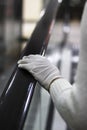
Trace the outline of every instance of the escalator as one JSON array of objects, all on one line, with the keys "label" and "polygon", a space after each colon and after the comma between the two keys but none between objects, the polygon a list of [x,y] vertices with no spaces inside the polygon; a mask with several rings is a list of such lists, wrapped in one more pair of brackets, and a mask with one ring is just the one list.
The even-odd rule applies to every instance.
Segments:
[{"label": "escalator", "polygon": [[[0,129],[3,130],[7,129],[8,130],[22,130],[24,126],[25,121],[27,114],[28,111],[31,105],[31,103],[35,88],[36,84],[36,80],[32,77],[32,75],[27,72],[27,71],[19,69],[16,64],[16,66],[5,88],[5,89],[2,94],[0,98]],[[38,23],[30,39],[28,40],[27,45],[22,53],[21,58],[25,55],[34,54],[38,54],[45,55],[45,52],[47,48],[47,46],[50,36],[52,30],[56,15],[59,5],[58,0],[51,0],[48,5],[44,15],[43,16]]]},{"label": "escalator", "polygon": [[[39,84],[37,82],[27,71],[19,69],[16,64],[16,66],[15,69],[14,69],[10,78],[7,84],[5,89],[2,94],[0,98],[0,123],[1,121],[0,128],[2,130],[6,130],[4,129],[11,130],[42,130],[41,128],[43,123],[45,124],[44,128],[46,129],[44,130],[51,130],[53,125],[54,109],[53,102],[50,100],[49,104],[48,104],[47,118],[44,123],[43,119],[42,121],[41,109],[41,105],[40,107],[41,101],[41,87],[38,87]],[[51,0],[48,5],[44,15],[41,18],[37,24],[37,25],[30,39],[28,40],[26,48],[24,49],[20,58],[22,58],[24,55],[35,54],[45,55],[49,41],[50,36],[53,28],[54,23],[56,19],[56,15],[58,10],[60,6],[60,3],[58,3],[58,0]],[[56,47],[57,51],[60,51],[65,57],[65,44],[67,41],[67,36],[65,33],[67,32],[64,32],[64,38],[62,43],[65,43],[63,44],[59,44],[61,45]],[[69,60],[69,64],[72,65],[71,76],[69,77],[74,77],[75,74],[72,73],[76,71],[74,70],[77,66],[77,62],[72,62],[72,64]],[[73,48],[68,48],[68,46],[66,46],[69,50],[70,51],[69,56],[73,53],[72,56],[77,55],[78,57],[78,48],[75,52]],[[57,65],[61,70],[61,64],[64,62],[63,59],[57,59]],[[70,81],[72,83],[74,82],[73,78],[71,78]],[[71,130],[68,128],[67,128],[67,129]]]}]

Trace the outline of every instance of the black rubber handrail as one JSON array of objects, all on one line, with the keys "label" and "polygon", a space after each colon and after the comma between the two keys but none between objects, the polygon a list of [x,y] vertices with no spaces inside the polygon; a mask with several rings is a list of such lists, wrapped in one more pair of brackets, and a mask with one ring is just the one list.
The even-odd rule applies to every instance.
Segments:
[{"label": "black rubber handrail", "polygon": [[[27,70],[19,69],[16,64],[16,66],[13,73],[10,78],[4,91],[1,96],[0,101],[0,130],[22,130],[23,128],[27,113],[30,106],[31,101],[36,83],[36,80],[32,77],[33,76],[26,71]],[[54,22],[58,7],[58,0],[50,0],[50,1],[45,12],[45,13],[41,19],[38,23],[29,41],[20,58],[21,58],[25,55],[34,54],[39,54],[43,55],[45,53],[47,46],[51,30],[52,26]]]}]

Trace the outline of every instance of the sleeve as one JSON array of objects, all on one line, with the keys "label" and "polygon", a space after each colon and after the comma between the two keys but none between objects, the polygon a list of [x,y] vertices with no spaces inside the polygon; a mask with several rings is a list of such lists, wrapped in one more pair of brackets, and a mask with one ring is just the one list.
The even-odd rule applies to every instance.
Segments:
[{"label": "sleeve", "polygon": [[57,109],[63,118],[73,130],[87,130],[87,122],[86,124],[87,118],[87,1],[85,5],[85,6],[81,23],[81,44],[82,42],[80,49],[80,58],[78,66],[76,78],[75,85],[73,86],[67,81],[64,79],[60,79],[56,80],[51,84],[50,89],[50,94],[53,101]]},{"label": "sleeve", "polygon": [[55,106],[60,114],[70,127],[74,130],[84,130],[82,129],[86,130],[87,129],[87,125],[86,121],[87,117],[86,112],[87,114],[87,104],[85,99],[84,99],[87,94],[86,93],[85,91],[84,95],[79,95],[81,94],[79,90],[76,85],[72,86],[67,80],[63,79],[57,79],[59,80],[55,80],[51,85],[50,90],[50,94]]}]

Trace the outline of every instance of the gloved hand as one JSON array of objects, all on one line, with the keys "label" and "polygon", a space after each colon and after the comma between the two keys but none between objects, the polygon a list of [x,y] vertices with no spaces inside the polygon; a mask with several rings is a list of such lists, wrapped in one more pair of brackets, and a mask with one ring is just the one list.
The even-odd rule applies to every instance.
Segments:
[{"label": "gloved hand", "polygon": [[18,63],[18,67],[21,68],[25,69],[31,73],[38,82],[39,80],[39,82],[45,89],[49,91],[50,86],[53,81],[61,77],[59,73],[59,71],[57,67],[50,63],[50,61],[46,58],[42,56],[38,55],[30,55],[28,56],[24,56],[23,59],[19,60]]}]

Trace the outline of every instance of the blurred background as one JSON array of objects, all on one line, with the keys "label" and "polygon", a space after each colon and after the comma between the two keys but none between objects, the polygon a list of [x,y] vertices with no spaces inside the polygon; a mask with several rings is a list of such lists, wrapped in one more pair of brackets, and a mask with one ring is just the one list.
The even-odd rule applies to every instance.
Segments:
[{"label": "blurred background", "polygon": [[[50,0],[16,0],[0,0],[0,95],[1,95],[9,78],[11,74],[14,69],[14,67],[18,60],[23,49],[26,45],[28,39],[30,39],[32,33],[40,18],[41,11],[46,7],[49,1]],[[79,59],[79,55],[80,33],[80,24],[82,16],[83,8],[84,8],[85,0],[81,1],[82,0],[63,0],[65,1],[59,0],[61,3],[60,7],[57,13],[55,26],[54,26],[52,34],[49,43],[46,54],[46,57],[54,64],[58,67],[59,67],[62,75],[73,84],[74,82],[76,70],[78,63]],[[49,95],[43,88],[39,87],[38,88],[39,84],[37,84],[30,109],[29,110],[27,118],[25,123],[24,130],[70,130],[67,125],[60,116],[58,112],[56,110],[51,100]],[[68,68],[68,71],[65,70]]]}]

